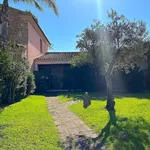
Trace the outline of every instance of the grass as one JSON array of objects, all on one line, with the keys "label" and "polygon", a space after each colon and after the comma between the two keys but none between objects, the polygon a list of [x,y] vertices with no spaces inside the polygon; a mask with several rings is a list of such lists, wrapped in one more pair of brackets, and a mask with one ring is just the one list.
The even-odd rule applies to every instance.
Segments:
[{"label": "grass", "polygon": [[[80,100],[82,100],[84,93],[85,92],[70,92],[68,93],[63,93],[58,96],[58,98],[61,102],[65,103],[66,102]],[[122,99],[123,98],[135,98],[142,99],[140,98],[150,99],[150,93],[141,93],[143,94],[139,93],[125,93],[121,94],[115,94],[115,97],[118,98]],[[92,100],[94,100],[98,101],[96,100],[102,101],[106,100],[106,97],[104,93],[92,92],[90,92],[88,93],[91,99]]]},{"label": "grass", "polygon": [[48,111],[48,109],[46,105],[45,97],[43,96],[31,96],[25,99],[24,99],[20,102],[9,106],[3,109],[1,109],[0,114],[0,150],[59,150],[61,149],[59,135],[56,127],[54,124],[52,117]]},{"label": "grass", "polygon": [[[115,107],[116,111],[113,116],[108,113],[104,108],[106,104],[106,101],[102,101],[98,100],[92,101],[92,105],[86,109],[83,108],[83,106],[82,102],[77,103],[70,106],[69,107],[70,110],[76,114],[90,127],[95,130],[95,132],[99,135],[97,139],[96,139],[98,143],[97,146],[101,147],[102,145],[106,146],[108,150],[149,150],[150,148],[150,101],[149,99],[141,98],[143,94],[139,94],[139,95],[126,98],[126,97],[117,98],[115,99],[116,103]],[[142,97],[146,97],[146,94],[145,96]],[[114,120],[117,119],[117,121]]]},{"label": "grass", "polygon": [[[84,93],[85,92],[71,92],[69,93],[63,93],[60,95],[58,97],[59,100],[64,103],[67,102],[71,101],[82,100]],[[100,93],[89,93],[89,94],[93,101],[95,99],[100,99],[101,97],[101,101],[104,97],[101,96],[104,96]]]}]

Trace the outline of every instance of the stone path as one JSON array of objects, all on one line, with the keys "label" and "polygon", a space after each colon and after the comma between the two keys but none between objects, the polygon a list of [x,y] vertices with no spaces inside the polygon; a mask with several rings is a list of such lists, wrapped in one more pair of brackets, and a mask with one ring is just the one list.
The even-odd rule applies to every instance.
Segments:
[{"label": "stone path", "polygon": [[66,142],[68,138],[72,139],[76,139],[77,135],[79,137],[86,137],[87,139],[91,138],[95,138],[96,136],[96,134],[86,125],[74,114],[68,110],[67,105],[61,102],[56,98],[58,97],[47,97],[47,104],[50,112],[52,116],[60,134],[61,140],[64,142]]}]

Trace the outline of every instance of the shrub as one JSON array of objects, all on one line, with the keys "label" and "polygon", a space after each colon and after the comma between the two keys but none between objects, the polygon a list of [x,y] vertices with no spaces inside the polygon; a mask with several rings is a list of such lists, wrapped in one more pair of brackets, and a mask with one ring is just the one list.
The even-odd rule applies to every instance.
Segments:
[{"label": "shrub", "polygon": [[32,72],[29,72],[28,74],[27,81],[27,85],[26,94],[27,96],[33,93],[34,93],[36,87],[35,84],[35,80],[34,82],[35,78]]},{"label": "shrub", "polygon": [[[28,92],[27,89],[27,80],[28,80],[28,84],[30,84],[30,79],[28,79],[29,73],[29,67],[27,59],[25,57],[25,50],[24,46],[22,46],[9,42],[8,41],[5,45],[5,51],[1,51],[0,60],[0,69],[2,70],[1,75],[1,83],[3,83],[0,88],[2,92],[2,103],[7,104],[13,103],[17,101],[26,96],[27,92],[29,95],[32,91],[33,90],[32,87],[33,84],[28,86]],[[3,61],[6,59],[8,61]]]},{"label": "shrub", "polygon": [[127,83],[128,91],[131,92],[143,92],[145,89],[145,70],[140,70],[140,68],[136,67],[130,72],[130,73],[126,75]]},{"label": "shrub", "polygon": [[47,83],[45,79],[45,76],[47,76],[47,73],[42,71],[36,71],[34,72],[35,80],[36,87],[35,92],[38,93],[42,93],[46,92],[47,87]]}]

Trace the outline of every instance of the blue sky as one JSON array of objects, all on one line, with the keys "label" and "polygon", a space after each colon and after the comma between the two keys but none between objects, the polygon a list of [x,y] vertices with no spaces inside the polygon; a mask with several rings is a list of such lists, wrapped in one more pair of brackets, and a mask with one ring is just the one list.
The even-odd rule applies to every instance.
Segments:
[{"label": "blue sky", "polygon": [[10,3],[10,6],[13,7],[23,10],[31,10],[35,16],[37,16],[39,20],[39,23],[44,32],[50,41],[53,45],[53,49],[49,51],[51,51],[55,52],[62,51],[60,52],[73,51],[79,51],[75,48],[76,46],[76,42],[77,40],[76,35],[80,34],[82,30],[91,25],[93,21],[93,20],[98,19],[102,21],[104,23],[108,22],[107,11],[108,10],[113,9],[117,11],[118,13],[123,14],[129,19],[133,19],[142,20],[147,22],[148,28],[150,28],[150,15],[149,11],[150,7],[150,1],[148,0],[57,0],[57,4],[59,11],[59,17],[56,17],[52,11],[48,8],[46,7],[44,8],[44,12],[40,12],[33,7],[32,6],[21,3],[16,4]]}]

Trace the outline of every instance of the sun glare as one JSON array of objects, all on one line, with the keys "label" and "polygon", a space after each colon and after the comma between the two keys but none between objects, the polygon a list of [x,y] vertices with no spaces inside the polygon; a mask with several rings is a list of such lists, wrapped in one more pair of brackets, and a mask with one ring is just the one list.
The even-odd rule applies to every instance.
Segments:
[{"label": "sun glare", "polygon": [[96,0],[97,5],[96,3],[97,7],[98,19],[102,19],[102,12],[103,0]]}]

